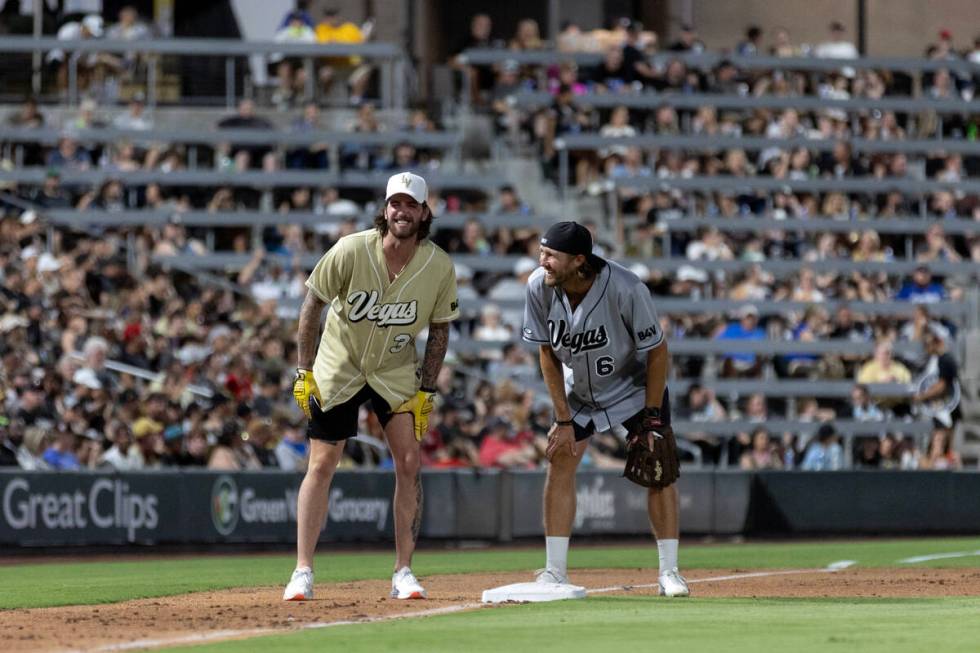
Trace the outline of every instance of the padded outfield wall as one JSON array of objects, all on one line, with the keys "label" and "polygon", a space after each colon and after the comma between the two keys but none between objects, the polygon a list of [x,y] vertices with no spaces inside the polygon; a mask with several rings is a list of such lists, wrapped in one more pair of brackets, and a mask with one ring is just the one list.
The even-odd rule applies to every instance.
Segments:
[{"label": "padded outfield wall", "polygon": [[[200,471],[168,471],[122,474],[0,471],[0,548],[48,546],[154,544],[289,543],[295,541],[296,499],[302,476],[278,472],[220,473]],[[686,535],[754,535],[980,533],[980,474],[973,472],[794,472],[684,471],[680,483],[682,532]],[[424,472],[425,505],[422,538],[504,541],[542,535],[541,499],[545,475],[540,471],[452,470]],[[395,476],[386,472],[337,472],[330,493],[331,503],[322,540],[330,542],[367,542],[392,540],[393,520],[391,500]],[[575,534],[608,536],[648,534],[645,491],[609,471],[581,471],[578,478],[578,509]]]}]

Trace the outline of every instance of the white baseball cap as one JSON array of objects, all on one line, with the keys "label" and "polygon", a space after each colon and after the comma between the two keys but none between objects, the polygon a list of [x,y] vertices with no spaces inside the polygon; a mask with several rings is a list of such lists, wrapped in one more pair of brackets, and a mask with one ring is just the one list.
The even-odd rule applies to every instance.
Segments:
[{"label": "white baseball cap", "polygon": [[89,14],[83,18],[81,22],[83,26],[87,28],[92,35],[97,38],[101,37],[103,33],[103,20],[101,16],[97,14]]},{"label": "white baseball cap", "polygon": [[408,172],[400,172],[390,177],[387,183],[385,201],[389,200],[392,196],[399,194],[406,194],[412,197],[419,202],[424,204],[427,200],[427,185],[425,180],[421,176]]}]

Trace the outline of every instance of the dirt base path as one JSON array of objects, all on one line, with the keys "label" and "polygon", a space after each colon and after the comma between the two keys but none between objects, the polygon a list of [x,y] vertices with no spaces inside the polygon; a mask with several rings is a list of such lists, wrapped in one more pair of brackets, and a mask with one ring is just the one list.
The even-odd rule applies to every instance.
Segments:
[{"label": "dirt base path", "polygon": [[[389,581],[363,581],[316,586],[316,601],[284,603],[281,599],[281,586],[198,593],[104,605],[0,611],[0,627],[6,652],[35,651],[124,651],[196,642],[253,637],[257,635],[345,622],[367,621],[480,608],[481,591],[501,585],[531,580],[529,572],[435,576],[422,579],[430,597],[425,601],[399,601],[388,598]],[[687,570],[685,574],[691,585],[692,597],[931,597],[980,595],[980,569],[869,569],[855,568],[830,573],[824,570]],[[572,581],[605,594],[656,595],[656,575],[649,570],[573,570]]]}]

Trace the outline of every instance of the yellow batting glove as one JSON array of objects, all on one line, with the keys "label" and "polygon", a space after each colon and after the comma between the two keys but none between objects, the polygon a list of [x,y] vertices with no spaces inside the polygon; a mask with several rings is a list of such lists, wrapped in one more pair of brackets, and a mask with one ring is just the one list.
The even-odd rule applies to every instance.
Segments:
[{"label": "yellow batting glove", "polygon": [[423,389],[420,389],[413,398],[409,399],[397,408],[394,412],[397,413],[411,412],[414,419],[414,433],[417,441],[421,441],[428,429],[428,423],[429,415],[434,408],[435,392]]},{"label": "yellow batting glove", "polygon": [[293,395],[297,404],[304,413],[308,419],[312,419],[312,412],[310,404],[311,396],[316,399],[318,405],[322,403],[318,387],[314,378],[312,370],[301,368],[297,368],[296,375],[293,387]]}]

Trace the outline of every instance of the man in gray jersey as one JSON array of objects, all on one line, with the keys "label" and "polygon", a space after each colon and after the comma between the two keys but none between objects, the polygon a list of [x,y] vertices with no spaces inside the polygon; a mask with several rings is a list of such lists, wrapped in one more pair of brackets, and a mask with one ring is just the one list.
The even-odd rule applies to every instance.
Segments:
[{"label": "man in gray jersey", "polygon": [[[545,488],[544,507],[547,559],[546,567],[538,576],[538,582],[567,584],[567,551],[576,508],[575,473],[592,433],[608,431],[617,425],[644,422],[669,433],[670,411],[666,380],[669,354],[648,287],[627,268],[593,255],[590,231],[575,222],[561,222],[551,226],[541,240],[540,266],[528,280],[522,337],[527,341],[540,344],[540,367],[554,406],[555,422],[549,432],[547,455],[550,462]],[[676,485],[648,488],[648,511],[658,546],[660,593],[667,596],[688,596],[689,590],[677,567],[679,502]],[[661,437],[654,429],[651,436]]]}]

